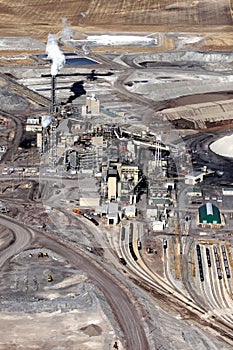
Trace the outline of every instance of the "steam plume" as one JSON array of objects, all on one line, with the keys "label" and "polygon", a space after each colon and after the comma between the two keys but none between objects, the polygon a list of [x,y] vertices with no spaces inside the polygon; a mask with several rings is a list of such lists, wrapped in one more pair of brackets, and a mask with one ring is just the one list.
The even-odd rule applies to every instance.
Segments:
[{"label": "steam plume", "polygon": [[73,30],[69,27],[68,22],[66,18],[62,18],[62,26],[63,28],[61,32],[61,37],[62,41],[70,40],[72,38],[73,34]]},{"label": "steam plume", "polygon": [[62,67],[64,66],[65,62],[65,57],[63,53],[61,51],[58,45],[57,39],[56,35],[52,34],[48,34],[48,39],[46,47],[46,52],[48,56],[48,58],[52,60],[51,71],[51,75],[53,76],[57,75],[57,74]]},{"label": "steam plume", "polygon": [[44,118],[42,122],[42,126],[43,128],[47,128],[52,122],[52,121],[51,117],[47,117],[45,118]]}]

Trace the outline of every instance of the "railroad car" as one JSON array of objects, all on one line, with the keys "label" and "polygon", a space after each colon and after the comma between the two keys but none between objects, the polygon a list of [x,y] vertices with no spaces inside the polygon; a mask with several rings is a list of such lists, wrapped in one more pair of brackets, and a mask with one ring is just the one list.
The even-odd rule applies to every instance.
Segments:
[{"label": "railroad car", "polygon": [[216,246],[213,246],[213,248],[215,256],[217,255],[218,257],[218,252]]},{"label": "railroad car", "polygon": [[142,246],[141,241],[139,239],[137,243],[138,250],[141,250]]},{"label": "railroad car", "polygon": [[211,267],[211,261],[209,248],[206,248],[206,254],[208,267]]},{"label": "railroad car", "polygon": [[125,227],[122,227],[121,234],[121,240],[124,241],[125,239]]},{"label": "railroad car", "polygon": [[217,269],[218,279],[221,280],[222,278],[222,272],[220,268]]},{"label": "railroad car", "polygon": [[231,277],[229,268],[227,267],[225,267],[226,274],[227,278],[230,278]]}]

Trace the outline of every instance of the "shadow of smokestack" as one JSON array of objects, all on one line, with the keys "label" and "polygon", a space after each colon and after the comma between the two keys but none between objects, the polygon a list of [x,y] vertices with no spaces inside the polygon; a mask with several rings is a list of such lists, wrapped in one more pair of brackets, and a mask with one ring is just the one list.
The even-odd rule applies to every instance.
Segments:
[{"label": "shadow of smokestack", "polygon": [[72,103],[72,101],[73,101],[77,98],[81,96],[86,94],[86,91],[83,86],[84,82],[85,81],[77,81],[79,82],[75,82],[72,86],[70,90],[70,91],[74,93],[74,95],[70,96],[66,102],[67,103]]}]

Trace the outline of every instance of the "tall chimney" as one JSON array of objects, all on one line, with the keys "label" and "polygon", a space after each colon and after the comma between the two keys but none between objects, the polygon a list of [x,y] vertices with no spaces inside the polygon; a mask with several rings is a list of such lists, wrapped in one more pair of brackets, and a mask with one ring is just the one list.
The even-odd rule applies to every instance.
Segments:
[{"label": "tall chimney", "polygon": [[55,83],[56,85],[56,78],[53,74],[51,80],[51,102],[50,111],[52,114],[55,113],[56,102],[55,87],[56,89]]}]

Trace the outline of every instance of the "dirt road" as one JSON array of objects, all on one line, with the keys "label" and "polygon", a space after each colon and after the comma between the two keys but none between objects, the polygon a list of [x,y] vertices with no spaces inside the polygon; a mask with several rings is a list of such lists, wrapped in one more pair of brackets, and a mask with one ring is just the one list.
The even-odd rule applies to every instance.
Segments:
[{"label": "dirt road", "polygon": [[[128,296],[126,291],[121,288],[115,277],[112,277],[109,272],[105,270],[98,264],[89,260],[80,252],[62,243],[37,232],[36,235],[36,240],[48,249],[52,250],[65,258],[71,264],[80,270],[88,276],[104,294],[114,314],[125,337],[126,344],[126,348],[130,350],[142,350],[149,349],[148,341],[135,306]],[[27,228],[13,220],[4,216],[0,216],[0,224],[9,228],[15,233],[15,242],[3,251],[0,257],[0,267],[11,257],[33,244],[33,233]]]},{"label": "dirt road", "polygon": [[14,232],[14,243],[9,246],[2,251],[0,255],[0,267],[2,267],[7,260],[27,247],[31,241],[33,237],[33,233],[29,230],[23,227],[23,225],[18,225],[20,224],[15,223],[15,221],[10,219],[3,216],[0,216],[0,225],[4,226],[8,228],[13,232]]}]

